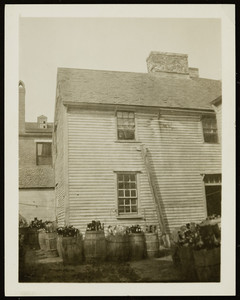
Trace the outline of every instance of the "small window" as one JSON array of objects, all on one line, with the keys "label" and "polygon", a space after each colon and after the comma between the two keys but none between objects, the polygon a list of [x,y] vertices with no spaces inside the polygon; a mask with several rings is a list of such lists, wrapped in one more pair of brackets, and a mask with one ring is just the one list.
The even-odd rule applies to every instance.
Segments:
[{"label": "small window", "polygon": [[128,214],[137,214],[138,210],[137,204],[138,200],[137,195],[137,175],[134,173],[125,173],[123,174],[117,174],[118,197],[118,213],[119,215]]},{"label": "small window", "polygon": [[203,116],[202,119],[202,125],[203,129],[204,141],[207,143],[216,143],[218,142],[218,138],[217,125],[216,116]]},{"label": "small window", "polygon": [[134,112],[126,112],[118,111],[117,114],[117,130],[118,140],[135,140],[135,117]]},{"label": "small window", "polygon": [[37,148],[37,165],[51,165],[52,163],[52,143],[48,142],[40,142],[36,144]]}]

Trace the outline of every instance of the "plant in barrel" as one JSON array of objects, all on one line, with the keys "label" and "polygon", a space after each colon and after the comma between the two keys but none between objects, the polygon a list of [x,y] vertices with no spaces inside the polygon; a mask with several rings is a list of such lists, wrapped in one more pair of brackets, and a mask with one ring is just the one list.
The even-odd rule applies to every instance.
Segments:
[{"label": "plant in barrel", "polygon": [[39,241],[38,233],[44,229],[44,223],[41,218],[39,221],[36,216],[34,219],[34,220],[31,221],[29,226],[28,239],[29,244],[31,248],[35,249],[39,249],[40,248]]},{"label": "plant in barrel", "polygon": [[120,225],[115,225],[113,226],[109,225],[106,232],[107,250],[107,259],[111,261],[127,261],[129,258],[129,238],[128,227]]},{"label": "plant in barrel", "polygon": [[172,255],[175,265],[178,261],[186,280],[193,281],[220,281],[220,250],[221,238],[219,222],[220,223],[219,218],[211,216],[204,220],[200,224],[190,223],[183,226],[172,235],[172,242],[174,245],[174,250]]},{"label": "plant in barrel", "polygon": [[84,254],[86,261],[87,262],[92,263],[90,262],[95,262],[104,261],[106,257],[106,242],[104,230],[104,224],[102,223],[98,220],[93,220],[91,223],[87,224],[86,229],[84,243]]},{"label": "plant in barrel", "polygon": [[144,234],[145,236],[146,254],[149,258],[158,257],[159,253],[159,240],[157,230],[157,226],[152,224],[148,224],[150,225],[146,225]]},{"label": "plant in barrel", "polygon": [[220,261],[221,239],[221,220],[220,216],[213,215],[202,221],[199,225],[199,233],[202,243],[199,245],[195,245],[193,253],[195,266],[199,281],[212,282],[220,282]]},{"label": "plant in barrel", "polygon": [[66,264],[78,264],[82,263],[83,259],[83,240],[82,235],[79,230],[71,225],[67,226],[57,228],[57,249],[59,256],[63,259],[63,263]]},{"label": "plant in barrel", "polygon": [[129,238],[129,249],[130,247],[129,254],[130,260],[140,260],[144,258],[146,253],[145,244],[145,238],[144,233],[142,230],[141,226],[137,224],[138,225],[133,225],[129,227],[128,226]]}]

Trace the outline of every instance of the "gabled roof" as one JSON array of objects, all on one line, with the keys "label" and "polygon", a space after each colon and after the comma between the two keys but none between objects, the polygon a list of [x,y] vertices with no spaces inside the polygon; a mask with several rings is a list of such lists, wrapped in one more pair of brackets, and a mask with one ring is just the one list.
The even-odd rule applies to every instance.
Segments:
[{"label": "gabled roof", "polygon": [[47,128],[40,128],[38,127],[38,123],[36,122],[25,122],[25,130],[29,132],[42,132],[49,133],[49,132],[51,133],[53,129],[53,123],[47,123]]},{"label": "gabled roof", "polygon": [[58,84],[60,96],[64,103],[86,103],[109,104],[146,106],[193,109],[204,109],[212,110],[210,102],[221,95],[221,82],[217,80],[198,78],[182,78],[164,77],[160,76],[156,73],[138,73],[126,72],[91,70],[63,68],[58,68]]}]

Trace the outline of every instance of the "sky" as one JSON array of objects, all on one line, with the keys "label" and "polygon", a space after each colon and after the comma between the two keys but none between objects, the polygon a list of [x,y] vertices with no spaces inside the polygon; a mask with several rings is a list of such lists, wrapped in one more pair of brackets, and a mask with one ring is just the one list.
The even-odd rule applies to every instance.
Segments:
[{"label": "sky", "polygon": [[19,22],[19,79],[25,83],[26,91],[26,122],[35,122],[38,116],[42,114],[48,116],[48,121],[52,122],[54,118],[57,68],[62,67],[86,69],[121,71],[147,73],[146,59],[151,51],[171,52],[188,54],[188,60],[189,66],[199,68],[199,77],[221,80],[221,19],[189,19],[137,18],[30,18],[20,17]]}]

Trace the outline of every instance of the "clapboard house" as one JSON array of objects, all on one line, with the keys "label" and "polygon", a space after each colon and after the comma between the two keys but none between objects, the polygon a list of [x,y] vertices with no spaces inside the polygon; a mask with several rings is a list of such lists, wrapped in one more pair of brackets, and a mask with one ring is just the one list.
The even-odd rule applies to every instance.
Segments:
[{"label": "clapboard house", "polygon": [[[84,233],[87,224],[94,219],[100,220],[106,226],[116,224],[130,225],[135,224],[145,225],[150,224],[158,225],[162,233],[169,233],[173,228],[191,221],[200,221],[208,215],[221,212],[221,147],[215,111],[211,102],[221,96],[221,81],[199,78],[198,69],[188,67],[188,55],[171,53],[151,52],[147,60],[148,73],[139,73],[62,68],[58,69],[57,80],[53,144],[56,193],[56,210],[59,225],[70,224],[77,227]],[[214,196],[206,190],[209,186],[214,188]]]},{"label": "clapboard house", "polygon": [[36,217],[43,220],[55,220],[55,210],[54,177],[54,173],[52,159],[52,136],[53,124],[47,121],[47,117],[42,115],[37,118],[37,122],[25,122],[25,99],[26,91],[25,84],[21,81],[19,81],[19,212],[29,222]]}]

